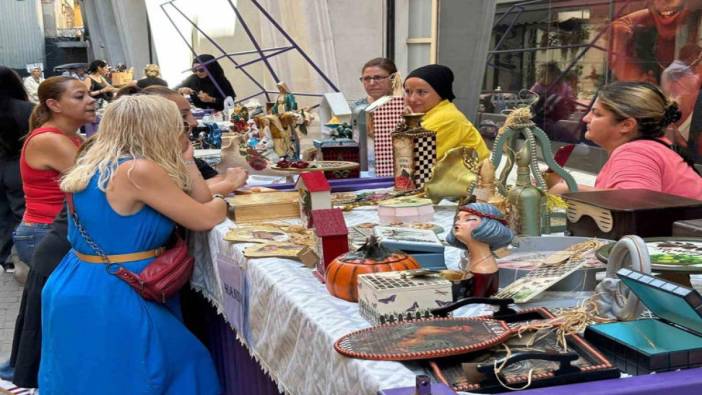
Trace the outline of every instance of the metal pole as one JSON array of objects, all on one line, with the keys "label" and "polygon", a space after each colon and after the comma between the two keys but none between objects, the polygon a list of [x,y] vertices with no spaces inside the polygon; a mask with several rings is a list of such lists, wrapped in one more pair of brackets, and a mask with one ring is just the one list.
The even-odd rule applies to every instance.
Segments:
[{"label": "metal pole", "polygon": [[[177,26],[165,9],[163,5],[168,4],[177,9],[172,3],[173,2],[169,2],[160,5],[164,13],[170,22],[174,27],[183,40],[189,48],[195,57],[197,58],[197,53],[180,31],[178,30]],[[208,71],[208,78],[212,81],[216,88],[223,98],[227,98],[225,94],[217,82]]]},{"label": "metal pole", "polygon": [[[303,58],[311,65],[324,80],[335,92],[339,92],[339,90],[333,83],[315,63],[309,57],[297,44],[290,36],[268,13],[258,2],[257,0],[251,0],[252,2],[263,14],[277,29],[298,51]],[[231,0],[228,0],[230,3],[231,5]]]},{"label": "metal pole", "polygon": [[[303,93],[294,92],[290,92],[290,94],[297,96],[304,96],[321,97],[325,95],[321,94]],[[276,91],[267,91],[270,93],[279,93]]]},{"label": "metal pole", "polygon": [[263,59],[263,61],[274,79],[275,83],[281,82],[269,62],[268,59],[264,58],[264,54],[261,49],[258,43],[237,8],[232,2],[231,0],[226,0],[230,5],[234,11],[238,20],[245,31],[256,50]]},{"label": "metal pole", "polygon": [[[230,56],[234,56],[250,54],[259,52],[254,50],[255,51],[246,51],[230,53],[226,53],[222,55],[218,56],[211,60],[201,64],[208,64]],[[285,49],[291,49],[295,47],[289,46],[285,47],[276,47],[272,48],[262,49],[263,52],[277,51]],[[185,72],[189,71],[191,69],[186,69],[182,71]]]},{"label": "metal pole", "polygon": [[292,47],[288,47],[288,48],[280,50],[280,51],[267,55],[263,56],[265,57],[255,59],[241,64],[236,66],[237,69],[240,69],[244,67],[258,62],[277,55],[281,54],[290,50],[294,48]]},{"label": "metal pole", "polygon": [[[189,23],[209,41],[221,52],[236,66],[239,64],[218,44],[208,35],[203,31],[174,4],[170,2],[170,5],[178,11]],[[241,70],[260,90],[265,90],[265,88],[245,70]],[[205,66],[210,63],[215,61],[214,59],[210,62],[205,62],[203,65]],[[266,100],[270,102],[270,97],[266,93]],[[225,97],[227,96],[223,92],[219,92]],[[216,83],[210,75],[210,79],[216,84]],[[210,74],[208,72],[208,77]]]}]

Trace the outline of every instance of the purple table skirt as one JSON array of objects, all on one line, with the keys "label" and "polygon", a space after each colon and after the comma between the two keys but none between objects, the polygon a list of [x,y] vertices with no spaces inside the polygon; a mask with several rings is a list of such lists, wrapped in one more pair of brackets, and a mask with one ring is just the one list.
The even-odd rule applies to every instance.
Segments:
[{"label": "purple table skirt", "polygon": [[[394,181],[393,177],[369,177],[367,178],[333,179],[328,181],[331,187],[331,192],[349,192],[364,189],[373,189],[393,187]],[[286,183],[284,184],[275,184],[267,185],[267,187],[283,191],[290,191],[295,190],[295,183]]]},{"label": "purple table skirt", "polygon": [[[669,372],[619,379],[611,379],[575,384],[519,391],[519,394],[532,395],[592,395],[596,394],[617,395],[697,395],[702,394],[702,368],[694,368],[673,372]],[[516,394],[512,390],[503,394]]]},{"label": "purple table skirt", "polygon": [[248,351],[236,338],[235,332],[228,324],[222,315],[218,314],[213,306],[199,293],[185,289],[181,294],[181,298],[184,320],[189,329],[202,341],[209,350],[214,362],[222,387],[222,395],[280,395],[277,386],[269,376],[263,372],[260,366],[251,356]]}]

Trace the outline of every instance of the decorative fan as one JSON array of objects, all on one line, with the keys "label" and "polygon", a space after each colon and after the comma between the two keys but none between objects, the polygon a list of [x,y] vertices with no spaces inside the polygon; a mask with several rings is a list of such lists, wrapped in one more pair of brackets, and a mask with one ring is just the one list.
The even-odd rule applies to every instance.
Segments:
[{"label": "decorative fan", "polygon": [[486,318],[473,317],[471,318],[439,318],[428,320],[407,322],[378,326],[357,331],[344,336],[337,341],[334,346],[338,352],[349,357],[374,360],[391,360],[396,361],[428,359],[462,354],[488,348],[503,342],[513,334],[504,321]]}]

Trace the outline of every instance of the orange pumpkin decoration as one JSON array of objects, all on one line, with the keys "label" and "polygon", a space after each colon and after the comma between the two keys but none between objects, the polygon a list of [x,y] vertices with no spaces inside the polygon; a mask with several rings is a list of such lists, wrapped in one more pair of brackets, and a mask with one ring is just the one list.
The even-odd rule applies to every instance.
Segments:
[{"label": "orange pumpkin decoration", "polygon": [[416,269],[421,267],[418,262],[411,256],[401,251],[392,251],[380,245],[376,237],[372,235],[365,244],[356,251],[343,254],[332,261],[326,269],[326,286],[331,295],[353,302],[358,302],[357,276],[361,274]]}]

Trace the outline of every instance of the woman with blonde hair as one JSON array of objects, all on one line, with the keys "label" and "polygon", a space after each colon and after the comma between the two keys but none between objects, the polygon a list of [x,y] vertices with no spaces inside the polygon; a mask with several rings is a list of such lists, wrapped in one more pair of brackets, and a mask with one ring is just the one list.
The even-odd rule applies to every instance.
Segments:
[{"label": "woman with blonde hair", "polygon": [[69,238],[72,248],[48,279],[42,295],[42,325],[43,337],[39,384],[44,393],[159,394],[220,394],[220,388],[211,358],[207,351],[179,320],[173,300],[166,304],[147,301],[125,282],[113,274],[90,245],[97,245],[113,263],[118,259],[126,269],[139,274],[154,259],[173,231],[175,222],[191,230],[208,230],[225,218],[226,202],[218,197],[201,204],[186,192],[202,186],[190,178],[183,158],[193,147],[184,140],[182,116],[173,102],[158,96],[124,96],[108,106],[92,145],[61,182],[62,190],[72,194],[76,213],[83,231],[79,232],[73,220],[69,220]]},{"label": "woman with blonde hair", "polygon": [[143,89],[149,86],[155,85],[167,87],[168,85],[166,81],[160,78],[160,69],[158,65],[154,64],[146,64],[144,71],[145,77],[137,81],[136,84],[139,88]]},{"label": "woman with blonde hair", "polygon": [[[583,119],[587,127],[585,138],[597,144],[609,153],[609,158],[598,174],[594,187],[579,186],[579,190],[618,189],[646,189],[694,199],[702,200],[702,180],[689,159],[674,150],[664,135],[665,129],[670,125],[680,120],[681,116],[677,103],[669,101],[661,90],[654,84],[642,82],[624,82],[620,81],[608,85],[601,89],[591,110]],[[551,193],[563,193],[569,189],[561,179],[557,184],[550,188]]]}]

